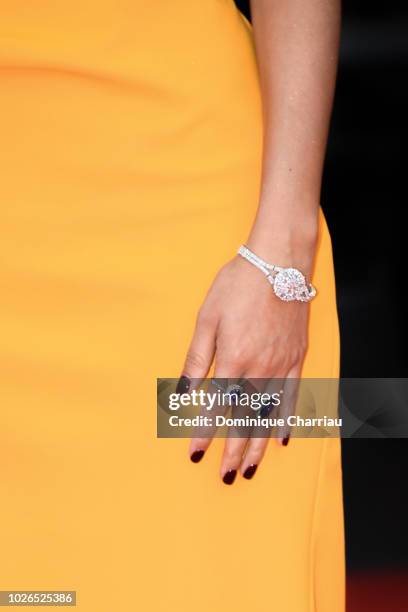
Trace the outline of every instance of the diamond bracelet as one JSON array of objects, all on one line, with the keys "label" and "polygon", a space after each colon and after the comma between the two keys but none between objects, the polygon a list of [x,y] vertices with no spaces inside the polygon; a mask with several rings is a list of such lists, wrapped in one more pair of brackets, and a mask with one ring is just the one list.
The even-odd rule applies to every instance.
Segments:
[{"label": "diamond bracelet", "polygon": [[238,250],[238,254],[264,273],[273,288],[275,295],[282,300],[287,302],[292,301],[310,302],[316,295],[316,290],[311,284],[306,282],[305,276],[296,268],[285,268],[273,264],[269,264],[254,253],[245,245],[241,245]]}]

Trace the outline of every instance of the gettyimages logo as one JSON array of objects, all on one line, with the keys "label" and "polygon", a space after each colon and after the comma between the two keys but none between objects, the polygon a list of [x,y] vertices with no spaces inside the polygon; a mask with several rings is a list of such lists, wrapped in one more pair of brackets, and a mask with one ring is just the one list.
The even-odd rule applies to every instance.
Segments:
[{"label": "gettyimages logo", "polygon": [[210,383],[216,388],[208,392],[203,389],[193,389],[187,393],[171,393],[169,397],[169,410],[178,410],[183,406],[190,406],[203,407],[206,411],[210,411],[224,407],[233,407],[242,406],[247,407],[254,411],[267,407],[272,408],[280,405],[282,400],[283,388],[278,392],[269,393],[245,390],[247,386],[235,383],[228,385],[225,391],[218,380],[213,378]]}]

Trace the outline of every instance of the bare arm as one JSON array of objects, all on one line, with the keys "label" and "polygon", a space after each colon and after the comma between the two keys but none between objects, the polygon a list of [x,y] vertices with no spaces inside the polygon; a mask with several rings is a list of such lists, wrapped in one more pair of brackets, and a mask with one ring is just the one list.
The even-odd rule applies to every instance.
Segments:
[{"label": "bare arm", "polygon": [[320,198],[321,178],[335,82],[339,42],[340,18],[340,0],[251,0],[251,10],[255,43],[260,75],[264,116],[264,152],[261,196],[258,213],[249,243],[268,259],[282,265],[295,265],[309,273],[313,257],[317,226],[317,215]]},{"label": "bare arm", "polygon": [[[281,266],[299,268],[306,276],[310,276],[316,247],[322,171],[332,104],[337,62],[340,18],[340,0],[251,0],[253,26],[262,90],[264,136],[261,191],[258,211],[248,239],[248,246],[258,255],[270,262]],[[237,256],[222,268],[213,283],[201,308],[183,372],[186,380],[205,377],[215,355],[215,378],[280,379],[300,379],[308,342],[308,304],[300,301],[282,302],[274,293],[263,275],[245,260]],[[225,483],[232,484],[239,469],[246,479],[252,477],[264,454],[268,438],[230,438],[226,441],[220,472]],[[194,438],[190,450],[193,462],[201,459],[211,440]],[[283,446],[288,442],[288,431],[279,434]]]}]

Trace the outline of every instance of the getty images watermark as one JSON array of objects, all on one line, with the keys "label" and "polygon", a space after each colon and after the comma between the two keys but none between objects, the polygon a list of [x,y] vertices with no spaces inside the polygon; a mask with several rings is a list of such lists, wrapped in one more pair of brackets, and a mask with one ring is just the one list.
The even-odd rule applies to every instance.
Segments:
[{"label": "getty images watermark", "polygon": [[[185,393],[170,393],[168,407],[170,411],[178,411],[182,408],[191,407],[200,408],[204,413],[189,417],[177,415],[169,415],[169,426],[174,427],[224,427],[261,427],[268,428],[289,426],[290,427],[324,427],[331,426],[342,427],[342,418],[331,418],[326,416],[305,418],[295,414],[280,416],[269,416],[274,410],[282,405],[283,401],[284,390],[270,394],[260,392],[240,393],[229,390],[225,392],[220,391],[210,392],[200,389]],[[220,414],[208,414],[231,408],[232,412],[240,408],[250,412],[241,416]]]},{"label": "getty images watermark", "polygon": [[234,380],[214,378],[203,380],[192,380],[189,388],[180,390],[177,379],[158,379],[158,437],[188,437],[192,435],[203,437],[244,437],[253,436],[262,437],[279,436],[289,428],[294,435],[320,437],[329,435],[338,436],[338,429],[342,427],[342,419],[338,414],[338,382],[333,379],[315,382],[312,386],[304,384],[304,380],[258,379],[248,379]]}]

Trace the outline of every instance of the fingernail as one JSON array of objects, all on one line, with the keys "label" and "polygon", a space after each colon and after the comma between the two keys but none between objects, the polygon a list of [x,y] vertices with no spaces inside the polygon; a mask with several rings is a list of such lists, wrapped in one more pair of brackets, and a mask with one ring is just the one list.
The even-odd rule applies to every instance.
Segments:
[{"label": "fingernail", "polygon": [[184,375],[182,375],[179,380],[176,389],[176,393],[179,394],[187,393],[189,389],[191,384],[191,379]]},{"label": "fingernail", "polygon": [[286,436],[288,437],[283,438],[282,443],[283,446],[287,446],[289,442],[290,436]]},{"label": "fingernail", "polygon": [[196,450],[191,454],[190,458],[193,463],[197,463],[200,462],[204,455],[205,451],[203,450]]},{"label": "fingernail", "polygon": [[223,481],[224,483],[228,485],[232,485],[235,479],[237,471],[234,469],[228,471],[224,474]]},{"label": "fingernail", "polygon": [[253,477],[256,471],[258,466],[255,464],[251,464],[245,471],[243,474],[243,476],[244,478],[249,480],[250,479]]}]

